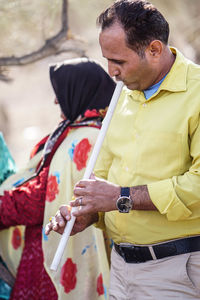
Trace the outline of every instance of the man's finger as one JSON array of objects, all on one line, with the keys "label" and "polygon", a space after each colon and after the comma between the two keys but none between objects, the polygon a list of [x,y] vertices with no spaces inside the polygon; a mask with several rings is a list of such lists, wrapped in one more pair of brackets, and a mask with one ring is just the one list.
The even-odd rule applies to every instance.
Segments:
[{"label": "man's finger", "polygon": [[90,179],[94,179],[95,181],[96,178],[94,173],[92,172],[90,176]]},{"label": "man's finger", "polygon": [[65,220],[69,221],[71,218],[71,211],[72,207],[68,205],[62,205],[59,209],[58,213],[57,213],[60,218],[60,220],[62,219],[65,223]]},{"label": "man's finger", "polygon": [[49,223],[45,226],[45,234],[48,235],[52,230],[52,225],[53,224]]}]

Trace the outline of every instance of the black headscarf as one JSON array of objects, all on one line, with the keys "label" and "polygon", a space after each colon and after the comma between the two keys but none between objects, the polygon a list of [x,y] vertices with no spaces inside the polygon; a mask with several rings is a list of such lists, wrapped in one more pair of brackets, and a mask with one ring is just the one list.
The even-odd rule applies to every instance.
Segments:
[{"label": "black headscarf", "polygon": [[[85,112],[89,110],[91,111],[95,109],[97,113],[101,110],[105,110],[109,105],[116,84],[112,79],[97,62],[92,61],[87,58],[76,58],[78,59],[67,60],[61,63],[59,63],[50,66],[50,79],[58,101],[62,111],[67,119],[62,121],[50,135],[45,143],[39,150],[43,148],[43,152],[40,164],[34,174],[29,178],[24,181],[17,184],[15,186],[21,185],[37,176],[41,171],[47,162],[49,156],[52,152],[57,141],[68,126],[90,126],[90,123],[85,123],[84,120],[89,119],[98,119],[96,124],[100,125],[104,115],[89,115],[85,116]],[[81,119],[77,122],[75,122],[78,117]]]},{"label": "black headscarf", "polygon": [[76,59],[67,60],[61,63],[59,63],[50,66],[50,78],[55,94],[60,105],[62,111],[67,119],[74,123],[78,116],[84,116],[85,111],[89,109],[90,110],[96,109],[97,111],[100,109],[105,109],[109,104],[113,93],[115,88],[115,83],[112,79],[97,62],[91,60],[87,58],[74,58]]}]

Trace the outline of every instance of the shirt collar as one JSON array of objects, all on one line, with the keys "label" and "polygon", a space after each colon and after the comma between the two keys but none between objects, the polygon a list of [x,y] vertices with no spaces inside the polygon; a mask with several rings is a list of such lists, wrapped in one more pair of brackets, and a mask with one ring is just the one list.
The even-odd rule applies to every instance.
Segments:
[{"label": "shirt collar", "polygon": [[172,52],[176,57],[176,58],[173,65],[165,79],[162,84],[160,88],[160,90],[166,90],[170,91],[175,92],[185,91],[187,87],[186,85],[186,81],[188,69],[188,61],[183,55],[183,54],[176,49],[171,47],[172,48],[170,48]]}]

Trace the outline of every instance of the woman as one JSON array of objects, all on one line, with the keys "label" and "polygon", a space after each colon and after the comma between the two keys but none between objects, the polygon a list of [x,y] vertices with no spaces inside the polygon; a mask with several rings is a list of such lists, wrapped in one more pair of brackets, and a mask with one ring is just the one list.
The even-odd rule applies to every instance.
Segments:
[{"label": "woman", "polygon": [[[4,139],[3,134],[4,133],[0,132],[0,186],[8,177],[16,172],[16,168],[15,163],[12,157]],[[7,268],[0,255],[0,299],[9,299],[10,297],[11,290],[14,282],[14,278]]]},{"label": "woman", "polygon": [[[48,221],[50,216],[55,214],[61,204],[70,202],[73,195],[73,185],[83,176],[87,161],[95,142],[101,124],[115,87],[115,83],[97,63],[86,58],[69,60],[62,63],[50,66],[50,78],[56,97],[55,103],[59,103],[64,119],[50,136],[38,143],[31,153],[31,159],[26,170],[20,173],[13,179],[12,184],[15,188],[9,191],[4,189],[4,195],[0,197],[1,204],[0,209],[0,229],[16,225],[26,225],[25,238],[25,243],[20,263],[17,272],[16,280],[11,299],[43,300],[48,299],[75,299],[107,299],[108,269],[108,263],[102,233],[93,227],[88,228],[83,234],[70,238],[69,243],[57,272],[50,271],[50,266],[59,242],[60,237],[56,234],[47,237],[42,229]],[[21,245],[18,239],[22,239],[19,230],[12,239],[12,247],[18,249]]]}]

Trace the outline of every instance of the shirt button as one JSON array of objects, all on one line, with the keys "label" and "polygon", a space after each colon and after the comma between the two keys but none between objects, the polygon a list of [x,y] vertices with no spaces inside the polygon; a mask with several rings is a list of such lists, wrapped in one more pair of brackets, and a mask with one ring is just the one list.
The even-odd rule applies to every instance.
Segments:
[{"label": "shirt button", "polygon": [[148,105],[145,103],[143,103],[143,107],[146,107]]}]

